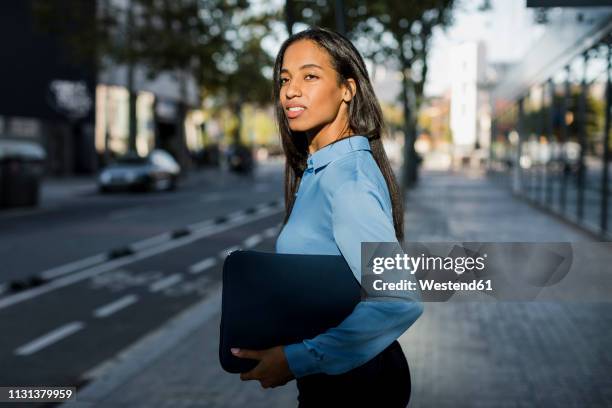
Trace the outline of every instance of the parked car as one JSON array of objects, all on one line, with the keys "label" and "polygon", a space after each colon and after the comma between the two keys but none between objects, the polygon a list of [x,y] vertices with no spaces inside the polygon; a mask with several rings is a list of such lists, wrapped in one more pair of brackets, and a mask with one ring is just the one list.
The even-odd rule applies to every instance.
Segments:
[{"label": "parked car", "polygon": [[251,173],[254,167],[255,161],[253,155],[253,153],[249,147],[241,144],[233,144],[228,147],[227,153],[227,157],[228,163],[230,170],[235,172],[242,173]]},{"label": "parked car", "polygon": [[119,158],[100,172],[98,176],[98,184],[100,193],[115,190],[149,191],[156,190],[174,190],[177,186],[179,176],[181,170],[179,165],[173,157],[165,151],[160,149],[155,149],[148,156],[142,157],[135,154],[129,154]]},{"label": "parked car", "polygon": [[34,142],[16,139],[0,138],[0,208],[4,208],[26,206],[35,206],[39,203],[40,181],[43,175],[46,154],[43,148],[40,144]]}]

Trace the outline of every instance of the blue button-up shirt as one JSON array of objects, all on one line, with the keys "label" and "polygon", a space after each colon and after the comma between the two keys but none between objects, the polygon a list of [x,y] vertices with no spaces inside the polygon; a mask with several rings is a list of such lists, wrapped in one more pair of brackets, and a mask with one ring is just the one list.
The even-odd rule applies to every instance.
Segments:
[{"label": "blue button-up shirt", "polygon": [[[308,166],[301,179],[292,211],[276,242],[276,253],[343,255],[357,280],[361,283],[361,242],[397,242],[393,222],[390,196],[385,180],[371,153],[368,138],[357,134],[326,146],[309,155],[307,161]],[[311,339],[285,346],[284,351],[290,368],[296,378],[315,373],[340,374],[362,365],[383,350],[409,328],[423,312],[423,306],[418,298],[408,302],[386,301],[361,301],[341,324]]]}]

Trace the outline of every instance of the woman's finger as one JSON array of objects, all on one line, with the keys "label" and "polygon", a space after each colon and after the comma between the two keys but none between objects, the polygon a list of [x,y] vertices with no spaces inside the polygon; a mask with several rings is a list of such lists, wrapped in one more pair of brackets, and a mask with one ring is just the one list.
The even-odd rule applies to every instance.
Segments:
[{"label": "woman's finger", "polygon": [[257,350],[250,350],[246,349],[232,348],[231,351],[234,356],[241,358],[246,358],[258,360],[261,360],[261,356],[262,352]]}]

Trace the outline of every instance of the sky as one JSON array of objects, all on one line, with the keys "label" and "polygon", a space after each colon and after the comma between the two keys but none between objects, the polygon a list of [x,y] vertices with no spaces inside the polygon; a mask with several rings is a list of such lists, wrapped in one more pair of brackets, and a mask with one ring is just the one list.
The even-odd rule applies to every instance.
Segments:
[{"label": "sky", "polygon": [[[479,11],[478,8],[484,0],[456,0],[457,4],[454,11],[454,23],[445,30],[436,29],[433,36],[429,59],[429,71],[425,91],[425,95],[439,95],[449,88],[451,75],[447,72],[450,65],[450,51],[454,45],[467,41],[483,41],[486,45],[489,62],[517,62],[543,32],[543,27],[534,23],[534,10],[525,8],[526,0],[491,0],[492,10],[485,12]],[[397,89],[398,76],[377,67],[377,76],[380,80],[378,86],[384,94],[383,99],[390,100],[394,98],[387,93],[392,89]],[[287,38],[284,24],[278,23],[274,28],[274,33],[263,42],[264,49],[269,50],[272,55],[276,55],[282,41]],[[255,11],[267,7],[282,8],[285,0],[256,0],[252,2]],[[307,27],[299,24],[294,27],[296,32]]]},{"label": "sky", "polygon": [[517,62],[544,31],[543,27],[534,23],[534,10],[525,8],[525,0],[491,0],[492,10],[485,12],[476,10],[483,0],[459,0],[459,6],[455,11],[453,25],[445,30],[437,29],[433,37],[429,60],[429,79],[426,85],[425,94],[430,95],[438,95],[444,92],[450,85],[450,76],[447,71],[450,64],[450,50],[454,45],[467,41],[483,41],[486,46],[488,63],[501,62]]}]

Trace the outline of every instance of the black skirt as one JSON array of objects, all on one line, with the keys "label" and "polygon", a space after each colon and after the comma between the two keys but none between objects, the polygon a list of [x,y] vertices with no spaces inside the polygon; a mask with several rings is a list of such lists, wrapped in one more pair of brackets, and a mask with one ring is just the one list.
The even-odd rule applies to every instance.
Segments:
[{"label": "black skirt", "polygon": [[411,384],[409,366],[400,345],[397,340],[365,364],[340,375],[315,374],[302,377],[296,380],[298,389],[298,408],[329,407],[370,407],[403,408],[407,406],[410,398]]}]

